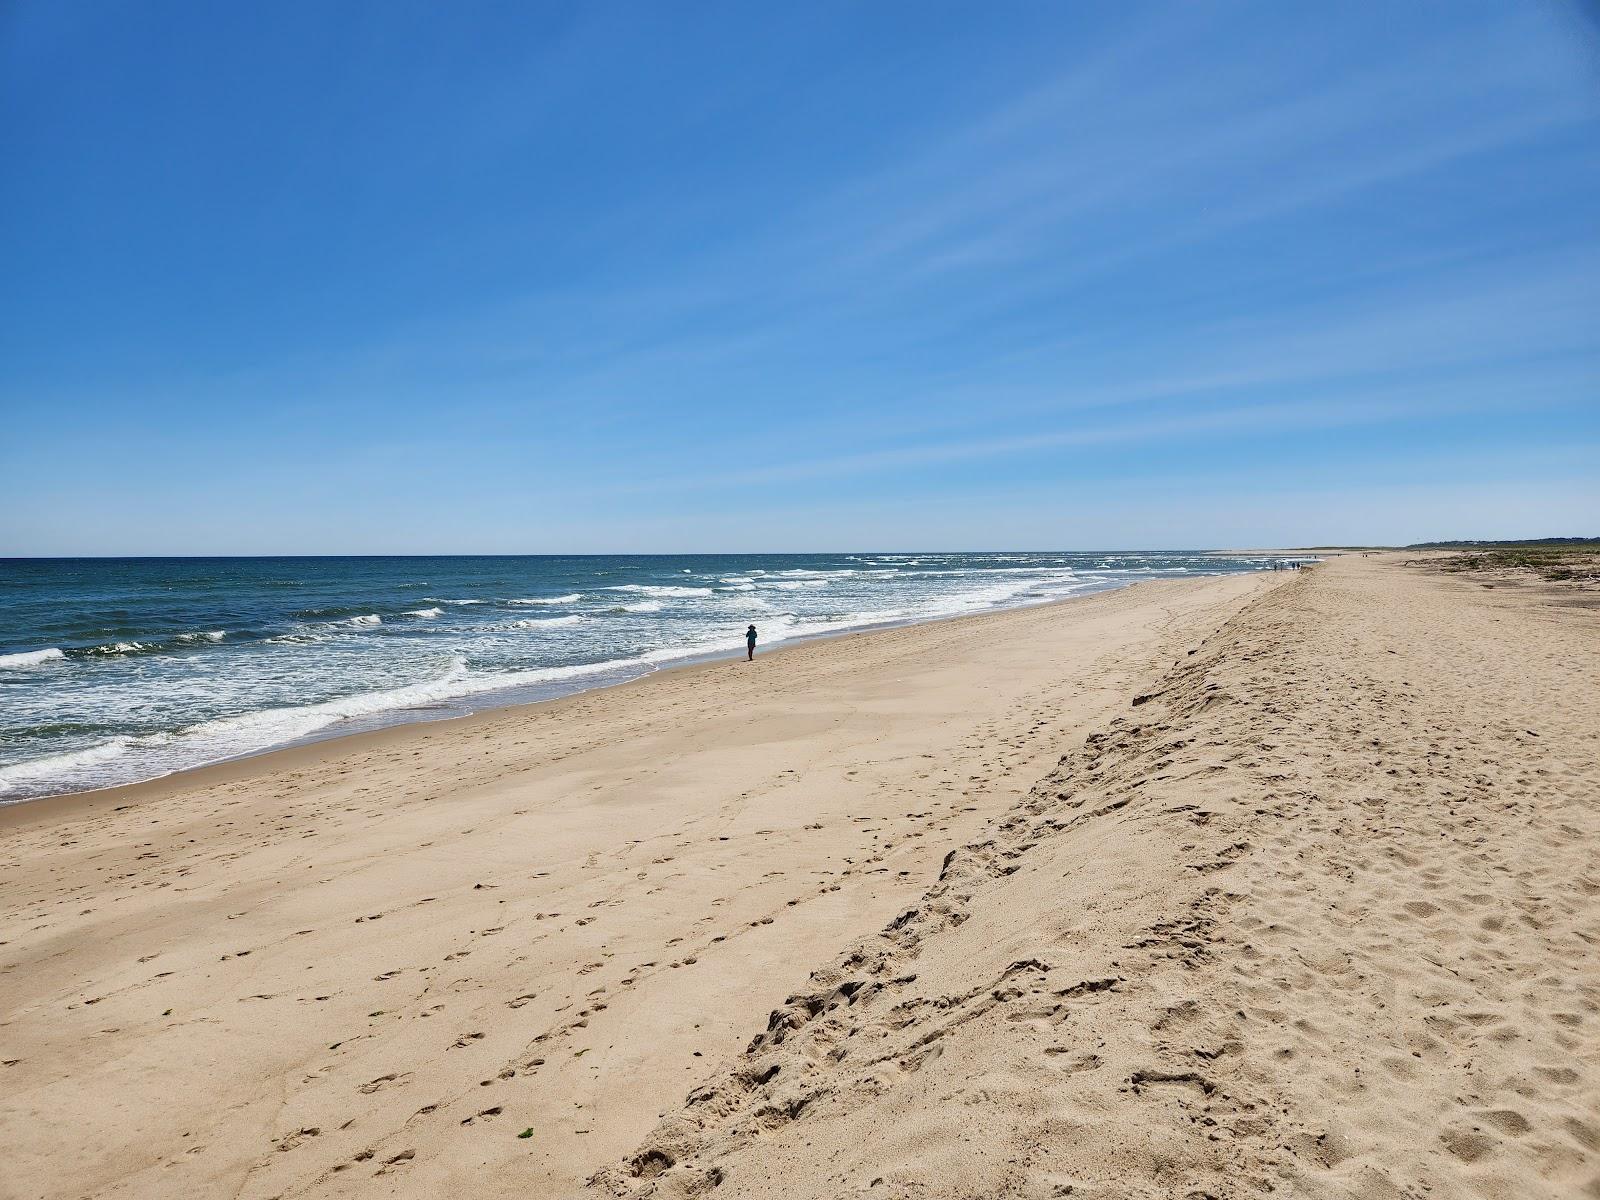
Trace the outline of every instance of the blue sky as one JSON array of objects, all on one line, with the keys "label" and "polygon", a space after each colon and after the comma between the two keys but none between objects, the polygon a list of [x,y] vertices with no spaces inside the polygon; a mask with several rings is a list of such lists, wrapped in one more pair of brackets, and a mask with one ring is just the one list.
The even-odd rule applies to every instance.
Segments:
[{"label": "blue sky", "polygon": [[0,16],[0,554],[515,552],[1262,545],[1600,533],[1600,30],[1579,3],[1117,4],[258,4],[12,0]]}]

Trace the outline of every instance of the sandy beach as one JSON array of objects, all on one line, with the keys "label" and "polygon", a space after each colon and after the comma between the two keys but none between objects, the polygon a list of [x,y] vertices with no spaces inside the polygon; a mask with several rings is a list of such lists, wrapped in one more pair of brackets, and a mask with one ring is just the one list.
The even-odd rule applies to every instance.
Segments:
[{"label": "sandy beach", "polygon": [[799,644],[756,659],[701,664],[549,703],[318,743],[128,788],[0,808],[0,1197],[600,1196],[839,1197],[1600,1197],[1600,631],[1591,593],[1446,575],[1391,555],[1350,555],[1309,570],[1155,582],[1060,603]]}]

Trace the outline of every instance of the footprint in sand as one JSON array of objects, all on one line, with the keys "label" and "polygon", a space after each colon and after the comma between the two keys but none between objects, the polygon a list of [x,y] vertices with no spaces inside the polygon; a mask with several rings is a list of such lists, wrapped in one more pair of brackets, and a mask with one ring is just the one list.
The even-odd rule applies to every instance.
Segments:
[{"label": "footprint in sand", "polygon": [[381,1076],[359,1086],[358,1091],[363,1094],[372,1094],[392,1085],[403,1086],[403,1081],[409,1078],[410,1072],[396,1074],[392,1073]]},{"label": "footprint in sand", "polygon": [[319,1136],[321,1131],[319,1127],[306,1127],[286,1135],[275,1142],[275,1149],[280,1152],[286,1152],[293,1149],[307,1140]]},{"label": "footprint in sand", "polygon": [[[414,1159],[415,1151],[411,1149],[407,1149],[385,1160],[383,1166],[374,1175],[379,1176],[390,1173],[394,1169],[400,1167]],[[367,1152],[367,1157],[371,1157],[371,1152]]]}]

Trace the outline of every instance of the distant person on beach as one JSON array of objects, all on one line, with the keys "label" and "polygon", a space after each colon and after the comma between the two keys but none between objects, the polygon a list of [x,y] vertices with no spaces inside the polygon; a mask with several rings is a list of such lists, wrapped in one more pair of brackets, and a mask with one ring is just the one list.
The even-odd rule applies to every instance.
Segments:
[{"label": "distant person on beach", "polygon": [[750,624],[747,629],[746,635],[747,647],[747,661],[753,661],[754,652],[757,640],[757,631],[754,624]]}]

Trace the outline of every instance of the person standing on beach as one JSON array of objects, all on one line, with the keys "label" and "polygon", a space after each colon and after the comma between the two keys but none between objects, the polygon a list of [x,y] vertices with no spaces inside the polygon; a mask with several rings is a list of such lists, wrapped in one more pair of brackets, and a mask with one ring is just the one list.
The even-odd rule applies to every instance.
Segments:
[{"label": "person standing on beach", "polygon": [[753,661],[754,652],[757,640],[757,630],[753,623],[748,626],[746,633],[747,649],[747,661]]}]

